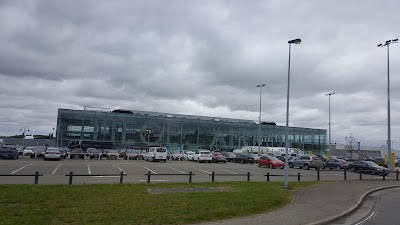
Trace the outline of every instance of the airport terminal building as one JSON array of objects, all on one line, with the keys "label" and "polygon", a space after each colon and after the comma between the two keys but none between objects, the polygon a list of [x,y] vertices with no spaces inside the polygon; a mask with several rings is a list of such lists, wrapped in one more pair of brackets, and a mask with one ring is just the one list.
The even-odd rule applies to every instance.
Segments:
[{"label": "airport terminal building", "polygon": [[[165,146],[171,150],[217,149],[221,150],[231,150],[247,146],[258,146],[259,124],[251,120],[236,119],[177,114],[131,110],[110,109],[89,107],[85,107],[84,110],[58,109],[56,144],[62,148],[76,142],[97,143],[98,147],[103,145],[107,148],[121,148],[140,147],[145,149],[150,146]],[[316,153],[325,152],[327,131],[323,129],[317,129],[294,127],[289,127],[289,138],[290,147]],[[261,122],[261,146],[280,147],[285,147],[285,126],[278,126],[272,122]]]}]

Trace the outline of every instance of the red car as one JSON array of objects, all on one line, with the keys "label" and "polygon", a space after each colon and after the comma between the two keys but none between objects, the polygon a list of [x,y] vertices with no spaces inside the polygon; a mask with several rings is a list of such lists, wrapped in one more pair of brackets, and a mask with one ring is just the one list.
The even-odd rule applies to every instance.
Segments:
[{"label": "red car", "polygon": [[262,155],[258,160],[257,163],[259,167],[264,166],[266,166],[273,169],[279,167],[282,169],[285,167],[285,163],[277,158],[273,156]]}]

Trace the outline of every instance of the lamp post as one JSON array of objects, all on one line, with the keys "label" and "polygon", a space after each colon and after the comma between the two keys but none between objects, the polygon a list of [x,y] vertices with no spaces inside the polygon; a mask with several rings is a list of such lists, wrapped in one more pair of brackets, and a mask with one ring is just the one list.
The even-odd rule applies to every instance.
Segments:
[{"label": "lamp post", "polygon": [[23,128],[24,129],[20,129],[20,131],[23,131],[23,146],[25,146],[25,141],[26,131],[31,131],[29,129]]},{"label": "lamp post", "polygon": [[261,125],[261,99],[262,87],[267,86],[264,84],[260,84],[262,85],[258,85],[256,86],[260,88],[260,97],[259,112],[259,124],[258,139],[258,151],[260,154],[260,141]]},{"label": "lamp post", "polygon": [[288,134],[289,114],[289,99],[290,79],[290,73],[291,53],[291,45],[294,44],[299,44],[301,43],[301,39],[295,39],[288,41],[289,47],[289,52],[288,69],[288,73],[287,92],[287,97],[286,116],[286,120],[285,139],[285,169],[284,186],[282,187],[286,188],[290,188],[290,186],[288,184],[288,139]]},{"label": "lamp post", "polygon": [[324,96],[328,96],[329,100],[329,121],[328,123],[329,127],[329,148],[330,150],[331,142],[331,110],[330,99],[331,95],[333,95],[336,93],[329,93]]},{"label": "lamp post", "polygon": [[387,108],[388,120],[387,124],[388,134],[388,149],[387,147],[388,155],[388,168],[389,170],[393,170],[393,167],[391,157],[391,131],[390,124],[391,126],[390,115],[390,69],[389,45],[393,43],[398,43],[398,39],[392,39],[394,40],[389,40],[387,41],[383,44],[379,44],[376,46],[381,47],[387,46],[387,102]]}]

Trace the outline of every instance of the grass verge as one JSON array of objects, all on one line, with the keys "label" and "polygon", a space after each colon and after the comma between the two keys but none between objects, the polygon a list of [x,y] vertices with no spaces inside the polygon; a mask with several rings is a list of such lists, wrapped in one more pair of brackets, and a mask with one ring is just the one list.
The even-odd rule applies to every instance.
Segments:
[{"label": "grass verge", "polygon": [[[290,190],[281,188],[282,182],[229,182],[219,183],[194,183],[148,184],[82,185],[73,186],[55,185],[0,185],[0,214],[2,218],[0,224],[124,224],[188,224],[246,216],[270,211],[282,207],[290,202],[295,190],[316,183],[316,182],[289,183],[294,188]],[[206,188],[208,187],[222,187],[232,190],[227,192],[174,193],[162,194],[152,194],[148,193],[148,188]]]}]

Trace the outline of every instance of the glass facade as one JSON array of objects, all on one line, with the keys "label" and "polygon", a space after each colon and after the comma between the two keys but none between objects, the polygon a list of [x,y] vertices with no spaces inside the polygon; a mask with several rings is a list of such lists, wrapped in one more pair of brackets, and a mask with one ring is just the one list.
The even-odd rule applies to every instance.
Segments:
[{"label": "glass facade", "polygon": [[[233,119],[188,115],[161,113],[130,110],[112,110],[108,109],[96,110],[84,108],[84,110],[58,109],[57,132],[57,146],[66,146],[70,140],[81,140],[104,141],[112,142],[113,148],[120,148],[158,146],[165,146],[171,150],[180,149],[186,150],[205,149],[231,150],[247,146],[258,146],[258,124],[250,120]],[[293,127],[289,127],[289,138],[290,147],[297,148],[306,151],[321,152],[325,151],[327,131],[323,129],[317,129]],[[261,146],[280,147],[285,147],[285,126],[277,126],[273,123],[261,124]]]}]

